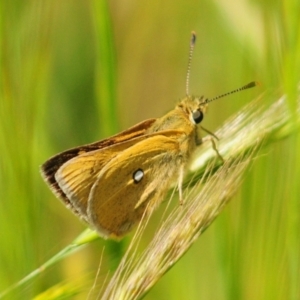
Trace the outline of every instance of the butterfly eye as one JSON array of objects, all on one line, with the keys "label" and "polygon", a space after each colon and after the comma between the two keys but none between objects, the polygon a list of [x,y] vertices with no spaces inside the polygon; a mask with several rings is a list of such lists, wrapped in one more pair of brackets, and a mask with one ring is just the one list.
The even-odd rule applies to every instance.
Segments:
[{"label": "butterfly eye", "polygon": [[133,174],[133,179],[135,183],[139,183],[143,178],[144,177],[144,173],[142,169],[137,169]]},{"label": "butterfly eye", "polygon": [[200,110],[195,110],[194,112],[193,110],[192,117],[192,118],[195,123],[195,124],[199,124],[203,119],[203,112]]}]

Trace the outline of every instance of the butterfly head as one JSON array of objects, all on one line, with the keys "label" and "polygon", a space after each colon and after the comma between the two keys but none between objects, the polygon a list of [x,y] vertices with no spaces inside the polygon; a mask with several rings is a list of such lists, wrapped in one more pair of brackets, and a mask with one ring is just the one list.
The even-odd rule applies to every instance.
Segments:
[{"label": "butterfly head", "polygon": [[197,125],[201,123],[203,119],[208,105],[207,104],[204,100],[204,97],[199,97],[189,96],[185,98],[177,105],[177,109],[182,110],[189,118],[192,124]]}]

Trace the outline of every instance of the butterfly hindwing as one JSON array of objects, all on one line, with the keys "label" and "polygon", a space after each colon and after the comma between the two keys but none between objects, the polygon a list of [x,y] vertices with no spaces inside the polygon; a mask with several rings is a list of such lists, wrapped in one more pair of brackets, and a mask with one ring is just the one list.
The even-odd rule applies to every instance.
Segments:
[{"label": "butterfly hindwing", "polygon": [[169,186],[171,181],[176,177],[181,163],[180,159],[173,159],[180,156],[180,147],[178,141],[178,136],[183,134],[179,131],[166,131],[165,134],[156,134],[148,136],[146,140],[141,141],[130,148],[121,152],[105,165],[98,175],[97,180],[93,185],[89,196],[87,212],[89,222],[103,237],[120,238],[128,232],[142,217],[145,211],[147,212],[156,206],[159,199]]}]

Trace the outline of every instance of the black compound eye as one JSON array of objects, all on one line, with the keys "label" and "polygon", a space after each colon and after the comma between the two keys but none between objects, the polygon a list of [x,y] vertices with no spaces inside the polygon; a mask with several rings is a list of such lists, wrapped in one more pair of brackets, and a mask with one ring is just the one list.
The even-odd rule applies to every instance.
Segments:
[{"label": "black compound eye", "polygon": [[195,123],[195,124],[199,124],[203,119],[203,112],[201,110],[197,110],[192,113],[192,117]]}]

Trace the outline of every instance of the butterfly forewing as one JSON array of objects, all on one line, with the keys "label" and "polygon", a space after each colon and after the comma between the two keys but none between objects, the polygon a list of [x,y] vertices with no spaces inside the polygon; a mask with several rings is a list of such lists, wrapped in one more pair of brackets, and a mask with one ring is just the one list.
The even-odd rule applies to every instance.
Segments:
[{"label": "butterfly forewing", "polygon": [[130,140],[101,149],[82,154],[68,161],[59,168],[55,175],[55,179],[58,185],[61,190],[71,202],[73,206],[80,214],[85,219],[87,219],[86,213],[87,211],[87,203],[91,189],[104,166],[108,164],[111,160],[121,152],[131,147],[140,141],[145,139],[145,136],[141,136]]},{"label": "butterfly forewing", "polygon": [[[75,207],[72,202],[64,192],[59,185],[56,178],[56,174],[60,168],[73,159],[81,157],[87,153],[96,152],[102,149],[126,142],[136,138],[140,136],[143,136],[150,126],[154,123],[156,119],[149,119],[137,124],[134,126],[118,134],[107,139],[102,140],[94,143],[85,145],[67,150],[54,156],[46,161],[41,167],[41,172],[43,177],[46,182],[50,187],[54,194],[64,202],[68,208],[70,208],[75,214],[80,215],[80,213]],[[89,163],[92,165],[95,164],[100,167],[100,163],[98,164],[91,159]],[[84,200],[79,206],[80,207],[84,208]],[[84,174],[81,178],[82,181],[84,181]],[[82,166],[80,164],[79,172]],[[88,169],[87,165],[85,169]],[[119,149],[123,149],[122,147]]]},{"label": "butterfly forewing", "polygon": [[[142,217],[146,209],[149,211],[157,205],[159,199],[169,186],[171,182],[178,173],[179,167],[182,161],[174,159],[180,155],[180,149],[177,136],[183,133],[172,131],[171,137],[159,134],[151,135],[145,140],[134,145],[129,149],[122,152],[110,161],[101,171],[98,176],[97,180],[93,186],[88,201],[88,217],[93,227],[103,236],[113,238],[120,238],[128,232]],[[154,148],[153,145],[159,145]]]}]

